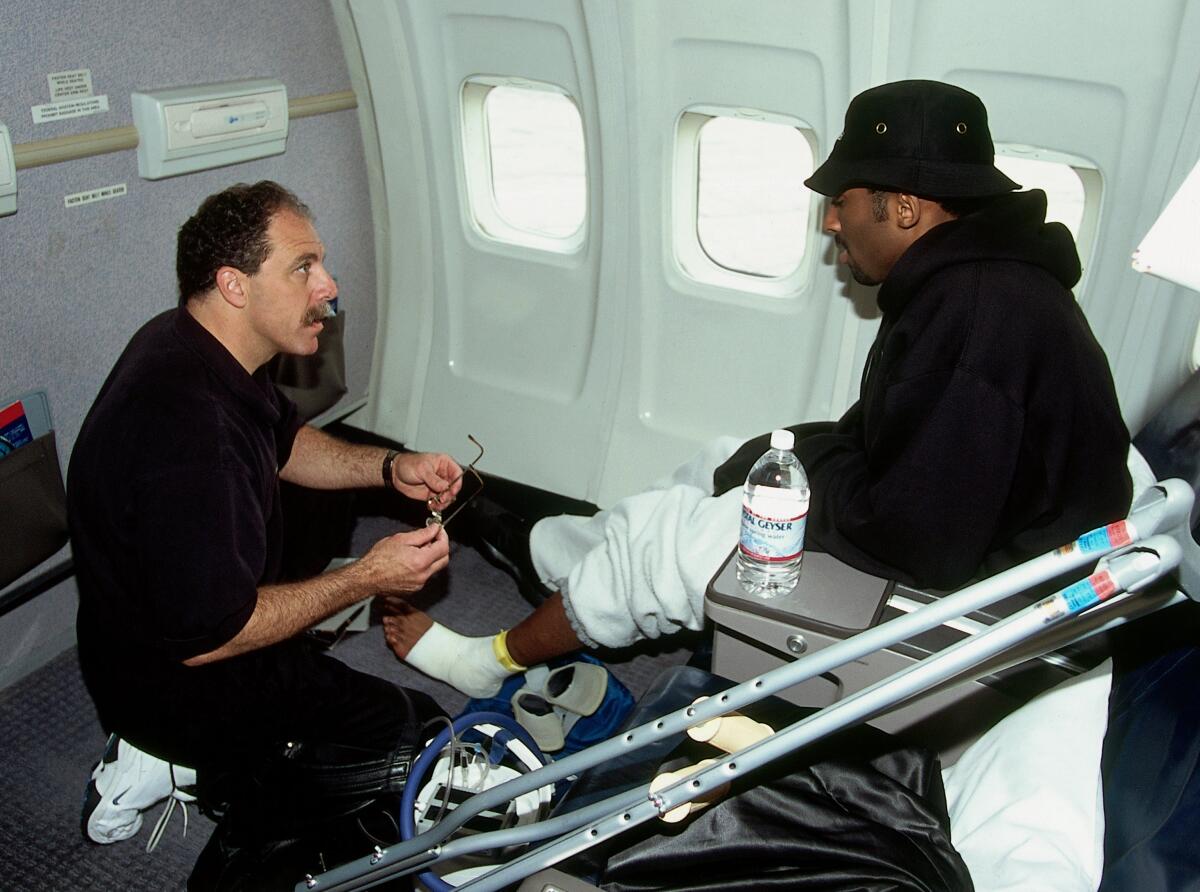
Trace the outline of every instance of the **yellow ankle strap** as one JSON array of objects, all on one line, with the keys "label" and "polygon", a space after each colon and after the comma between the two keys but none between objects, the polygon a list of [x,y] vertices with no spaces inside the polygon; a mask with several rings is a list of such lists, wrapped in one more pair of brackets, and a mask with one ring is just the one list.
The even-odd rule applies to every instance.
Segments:
[{"label": "yellow ankle strap", "polygon": [[512,657],[508,649],[506,641],[508,630],[503,630],[495,636],[492,641],[493,652],[500,665],[507,671],[515,673],[524,671],[528,668],[516,662]]}]

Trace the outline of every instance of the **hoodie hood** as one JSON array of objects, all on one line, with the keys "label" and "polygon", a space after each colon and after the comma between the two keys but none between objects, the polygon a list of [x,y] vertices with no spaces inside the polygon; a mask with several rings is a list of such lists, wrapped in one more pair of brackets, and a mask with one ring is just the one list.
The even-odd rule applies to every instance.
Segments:
[{"label": "hoodie hood", "polygon": [[950,266],[981,261],[1015,261],[1043,268],[1068,290],[1080,280],[1081,266],[1073,238],[1064,224],[1045,221],[1047,202],[1045,191],[1031,190],[998,197],[978,211],[936,226],[914,243],[899,259],[880,288],[877,301],[884,314],[899,312],[929,277]]}]

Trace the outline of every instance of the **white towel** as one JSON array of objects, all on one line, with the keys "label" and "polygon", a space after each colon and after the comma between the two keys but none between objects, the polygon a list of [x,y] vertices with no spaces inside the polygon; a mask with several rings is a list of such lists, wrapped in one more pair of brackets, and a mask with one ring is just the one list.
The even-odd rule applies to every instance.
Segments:
[{"label": "white towel", "polygon": [[643,638],[656,638],[683,628],[698,629],[703,625],[703,596],[708,582],[737,543],[740,521],[741,489],[735,489],[719,497],[712,497],[712,474],[744,441],[731,436],[710,441],[700,453],[647,491],[620,500],[616,505],[590,518],[567,516],[548,518],[535,525],[531,535],[531,554],[535,568],[546,583],[563,592],[568,615],[585,644],[620,648]]}]

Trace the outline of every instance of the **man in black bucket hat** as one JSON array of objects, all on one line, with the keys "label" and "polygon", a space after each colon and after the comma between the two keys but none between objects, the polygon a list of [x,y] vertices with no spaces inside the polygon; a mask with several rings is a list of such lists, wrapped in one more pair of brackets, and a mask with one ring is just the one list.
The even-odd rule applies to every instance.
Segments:
[{"label": "man in black bucket hat", "polygon": [[[994,166],[994,150],[982,101],[967,91],[939,82],[914,80],[888,84],[865,91],[853,100],[846,114],[845,128],[828,158],[805,183],[816,192],[832,197],[835,214],[826,216],[826,229],[832,232],[852,275],[862,285],[879,285],[900,255],[930,228],[986,204],[988,198],[1013,191],[1020,187]],[[831,219],[847,205],[846,217],[855,220],[857,206],[869,206],[874,222],[886,222],[890,194],[912,196],[903,205],[905,226],[873,229],[860,257]],[[1063,276],[1078,280],[1078,269],[1069,269],[1073,246],[1062,252]],[[847,228],[856,233],[853,221]]]},{"label": "man in black bucket hat", "polygon": [[[1043,191],[1013,192],[1021,187],[996,168],[986,109],[977,95],[937,81],[908,80],[870,88],[851,100],[841,137],[805,185],[831,198],[823,222],[856,282],[880,286],[876,299],[883,316],[864,371],[859,400],[828,433],[804,425],[797,451],[810,476],[813,495],[808,531],[811,543],[862,569],[936,588],[956,588],[980,572],[1003,568],[1068,541],[1088,529],[1124,515],[1132,493],[1126,463],[1129,442],[1107,362],[1071,292],[1082,271],[1072,236],[1062,223],[1045,223],[1046,197]],[[716,473],[716,492],[740,482],[759,444],[753,443]]]},{"label": "man in black bucket hat", "polygon": [[[1071,292],[1082,272],[1072,236],[1062,224],[1045,222],[1046,195],[1039,190],[1025,192],[996,168],[985,107],[976,96],[950,84],[917,80],[867,89],[850,103],[842,136],[806,185],[831,199],[823,224],[839,246],[839,259],[860,283],[877,286],[882,322],[866,363],[858,400],[838,422],[795,425],[796,447],[813,489],[805,544],[868,572],[927,588],[948,589],[1070,541],[1085,531],[1125,515],[1132,494],[1126,463],[1129,441],[1106,360]],[[615,647],[703,624],[703,588],[737,541],[739,486],[768,443],[766,434],[737,448],[717,441],[662,487],[623,500],[592,518],[548,517],[532,527],[497,506],[476,511],[476,528],[485,550],[532,589],[549,588],[547,599],[524,622],[494,639],[462,637],[419,614],[386,619],[388,641],[399,657],[477,697],[490,694],[511,673],[588,644]]]},{"label": "man in black bucket hat", "polygon": [[[938,81],[908,80],[870,88],[851,100],[841,137],[805,185],[831,198],[823,223],[839,248],[838,259],[862,285],[880,285],[876,299],[883,316],[864,371],[859,400],[827,433],[805,427],[797,451],[810,476],[813,496],[808,529],[811,543],[862,569],[935,588],[956,588],[977,575],[1017,563],[1126,513],[1132,493],[1126,465],[1129,443],[1106,358],[1069,290],[1080,280],[1080,264],[1071,233],[1060,223],[1045,223],[1046,195],[1040,190],[1025,191],[996,168],[986,109],[977,95]],[[743,479],[756,443],[716,472],[717,493]]]},{"label": "man in black bucket hat", "polygon": [[920,195],[959,198],[994,196],[1021,188],[994,166],[994,148],[989,130],[986,110],[979,98],[964,89],[934,81],[912,80],[887,84],[864,91],[853,100],[847,110],[844,129],[826,161],[804,183],[823,195],[835,195],[852,185],[894,188]]}]

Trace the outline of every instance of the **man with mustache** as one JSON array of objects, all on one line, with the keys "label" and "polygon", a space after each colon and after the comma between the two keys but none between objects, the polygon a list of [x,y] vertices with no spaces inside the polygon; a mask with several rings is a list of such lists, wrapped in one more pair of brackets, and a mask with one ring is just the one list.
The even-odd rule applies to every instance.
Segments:
[{"label": "man with mustache", "polygon": [[[278,353],[312,355],[336,290],[309,209],[290,191],[266,181],[234,186],[206,199],[177,235],[178,306],[151,319],[135,334],[104,384],[77,438],[68,473],[69,518],[80,598],[77,629],[81,667],[104,728],[113,734],[87,789],[81,825],[86,839],[103,844],[128,838],[139,830],[142,810],[168,796],[216,807],[232,802],[229,816],[203,854],[188,888],[220,888],[238,851],[253,843],[305,834],[303,820],[278,828],[282,809],[272,809],[272,782],[283,766],[310,765],[320,777],[348,762],[387,765],[393,754],[419,743],[423,724],[442,712],[430,698],[358,672],[317,651],[299,634],[315,623],[375,593],[402,595],[420,590],[449,561],[448,538],[438,525],[388,537],[351,565],[300,582],[280,583],[282,532],[279,479],[319,490],[383,486],[438,507],[451,503],[460,487],[460,467],[446,454],[408,454],[344,442],[300,422],[294,405],[269,382],[264,365]],[[295,804],[318,824],[323,817],[320,795]],[[231,818],[243,834],[224,833]]]},{"label": "man with mustache", "polygon": [[[872,574],[944,590],[1062,544],[1089,529],[1125,515],[1132,492],[1125,464],[1129,443],[1106,360],[1071,292],[1082,272],[1073,239],[1064,225],[1045,222],[1046,194],[1024,191],[996,168],[985,106],[975,95],[946,83],[906,80],[869,89],[850,102],[842,136],[806,185],[831,199],[823,224],[839,246],[838,259],[860,283],[879,286],[880,328],[867,360],[858,400],[838,422],[793,426],[812,490],[806,544]],[[548,517],[530,529],[511,514],[490,511],[479,518],[482,543],[530,589],[546,592],[544,604],[513,629],[492,638],[465,638],[413,611],[384,620],[389,642],[400,658],[474,696],[489,696],[512,673],[585,645],[613,647],[703,624],[703,595],[708,581],[737,541],[741,483],[768,441],[768,434],[741,446],[727,437],[649,492],[629,497],[594,517]]]}]

